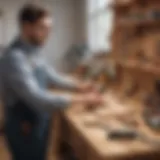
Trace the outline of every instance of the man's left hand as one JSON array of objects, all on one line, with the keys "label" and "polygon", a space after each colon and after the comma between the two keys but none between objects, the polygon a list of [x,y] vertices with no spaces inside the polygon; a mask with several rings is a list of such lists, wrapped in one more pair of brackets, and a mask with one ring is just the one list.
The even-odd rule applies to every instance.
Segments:
[{"label": "man's left hand", "polygon": [[94,91],[92,92],[96,91],[95,86],[91,83],[87,82],[89,83],[80,83],[77,88],[78,91],[81,92],[85,92],[83,93],[90,92]]}]

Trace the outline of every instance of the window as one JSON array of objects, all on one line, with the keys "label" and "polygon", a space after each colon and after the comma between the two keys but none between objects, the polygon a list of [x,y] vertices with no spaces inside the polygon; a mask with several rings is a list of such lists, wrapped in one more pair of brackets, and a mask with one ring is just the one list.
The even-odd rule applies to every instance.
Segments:
[{"label": "window", "polygon": [[88,25],[88,40],[90,49],[94,51],[97,50],[110,50],[111,45],[110,44],[110,38],[112,26],[113,15],[112,10],[107,7],[111,2],[113,0],[87,0],[87,9],[88,21],[87,19]]}]

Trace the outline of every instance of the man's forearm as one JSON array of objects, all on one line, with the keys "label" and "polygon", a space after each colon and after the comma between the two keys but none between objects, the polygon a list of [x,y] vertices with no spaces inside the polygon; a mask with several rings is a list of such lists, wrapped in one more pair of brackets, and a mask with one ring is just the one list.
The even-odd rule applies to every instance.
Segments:
[{"label": "man's forearm", "polygon": [[72,90],[76,90],[78,89],[78,85],[79,85],[77,81],[68,77],[67,76],[58,74],[53,68],[47,65],[45,65],[45,71],[47,75],[49,84],[49,86],[53,86],[55,88],[59,88]]}]

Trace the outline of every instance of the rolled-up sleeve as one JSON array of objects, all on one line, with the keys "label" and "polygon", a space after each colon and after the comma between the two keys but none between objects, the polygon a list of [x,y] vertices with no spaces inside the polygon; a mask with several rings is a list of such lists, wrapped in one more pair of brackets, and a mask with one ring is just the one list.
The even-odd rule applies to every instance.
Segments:
[{"label": "rolled-up sleeve", "polygon": [[50,111],[56,109],[61,109],[67,107],[71,101],[71,97],[69,96],[64,95],[59,95],[52,93],[48,91],[42,90],[38,85],[36,80],[33,75],[32,70],[26,58],[23,54],[19,52],[14,52],[16,53],[12,53],[7,60],[7,62],[5,68],[6,75],[6,79],[8,82],[9,86],[15,93],[17,95],[24,101],[29,104],[36,109],[41,110]]},{"label": "rolled-up sleeve", "polygon": [[74,80],[66,76],[61,75],[56,72],[56,70],[55,70],[49,65],[45,64],[44,66],[46,74],[47,75],[49,84],[54,86],[57,87],[65,89],[74,90],[76,90],[78,85],[77,81]]}]

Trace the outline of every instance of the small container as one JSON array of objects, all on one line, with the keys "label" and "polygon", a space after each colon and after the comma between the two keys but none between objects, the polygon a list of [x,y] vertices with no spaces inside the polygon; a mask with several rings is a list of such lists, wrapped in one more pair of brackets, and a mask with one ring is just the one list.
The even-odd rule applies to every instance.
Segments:
[{"label": "small container", "polygon": [[143,117],[146,124],[151,128],[155,130],[159,130],[160,132],[160,106],[158,105],[160,105],[158,102],[156,105],[156,101],[155,99],[151,99],[149,98],[147,103],[147,100],[143,111]]},{"label": "small container", "polygon": [[150,12],[150,17],[157,20],[160,19],[160,11],[156,10]]}]

